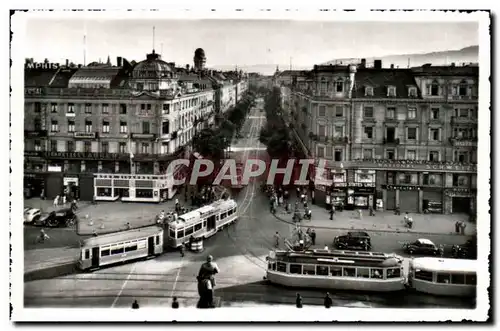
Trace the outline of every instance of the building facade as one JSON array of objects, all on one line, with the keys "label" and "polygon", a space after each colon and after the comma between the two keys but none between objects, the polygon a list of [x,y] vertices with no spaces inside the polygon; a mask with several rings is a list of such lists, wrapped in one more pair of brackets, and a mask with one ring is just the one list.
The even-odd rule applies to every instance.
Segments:
[{"label": "building facade", "polygon": [[[39,195],[43,192],[46,197],[50,198],[67,190],[83,199],[114,200],[118,198],[157,199],[161,196],[171,197],[175,192],[173,185],[173,174],[166,174],[168,164],[174,159],[187,156],[192,139],[198,130],[213,125],[216,110],[227,108],[216,105],[219,84],[214,84],[213,72],[182,70],[162,60],[160,55],[153,51],[145,60],[133,65],[121,58],[117,58],[117,65],[94,63],[78,68],[70,68],[63,66],[25,66],[25,188],[30,191],[28,195]],[[226,95],[235,95],[239,81],[224,82]],[[105,178],[109,173],[121,178]],[[162,192],[152,189],[161,188]],[[141,178],[146,175],[152,178]]]},{"label": "building facade", "polygon": [[429,65],[410,69],[383,69],[380,61],[375,61],[374,67],[368,68],[363,64],[344,66],[317,66],[291,85],[291,91],[289,116],[293,135],[303,149],[304,155],[325,160],[326,167],[325,176],[334,183],[330,186],[322,185],[319,179],[316,184],[317,197],[328,195],[338,202],[343,201],[347,209],[377,207],[391,210],[399,207],[402,211],[446,213],[461,212],[473,213],[476,207],[477,167],[478,67],[469,65],[465,66],[434,67]]}]

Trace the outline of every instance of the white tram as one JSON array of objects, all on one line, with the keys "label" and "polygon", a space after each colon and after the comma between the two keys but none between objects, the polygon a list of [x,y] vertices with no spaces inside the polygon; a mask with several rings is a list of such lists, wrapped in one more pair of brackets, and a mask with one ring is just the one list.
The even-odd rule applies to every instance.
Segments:
[{"label": "white tram", "polygon": [[300,252],[284,251],[272,251],[268,257],[267,281],[277,284],[292,287],[304,287],[328,289],[385,292],[405,290],[405,280],[402,259],[383,253],[356,251],[343,251],[313,250]]},{"label": "white tram", "polygon": [[96,269],[102,266],[129,261],[151,256],[156,256],[163,253],[163,229],[156,226],[113,233],[90,238],[85,240],[80,249],[81,253],[79,258],[78,265],[81,270]]},{"label": "white tram", "polygon": [[219,200],[211,204],[179,216],[177,221],[172,221],[168,223],[168,233],[167,242],[170,247],[177,248],[183,243],[189,242],[190,237],[197,238],[208,238],[216,233],[224,227],[229,225],[237,220],[237,203],[231,199],[226,200]]},{"label": "white tram", "polygon": [[410,263],[409,274],[409,286],[419,292],[436,295],[450,296],[471,297],[476,296],[476,278],[478,267],[478,260],[453,259],[429,257],[413,258]]}]

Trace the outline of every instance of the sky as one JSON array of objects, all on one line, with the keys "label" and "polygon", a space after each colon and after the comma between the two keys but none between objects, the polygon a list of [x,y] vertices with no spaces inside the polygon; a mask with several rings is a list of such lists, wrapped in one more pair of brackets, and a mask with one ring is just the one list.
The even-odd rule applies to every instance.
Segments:
[{"label": "sky", "polygon": [[207,59],[207,66],[228,65],[289,64],[291,60],[296,66],[309,66],[339,58],[358,58],[399,54],[422,53],[445,50],[453,50],[479,44],[477,23],[465,22],[335,22],[279,20],[229,20],[225,19],[209,20],[150,20],[124,19],[118,20],[102,19],[86,20],[80,19],[62,20],[37,18],[28,20],[26,30],[25,51],[26,57],[32,57],[38,62],[46,58],[53,62],[64,62],[66,58],[75,63],[83,63],[84,45],[83,36],[86,35],[86,55],[87,63],[99,60],[106,61],[109,54],[114,64],[118,55],[130,60],[141,61],[153,48],[153,25],[155,30],[154,47],[157,53],[162,53],[162,59],[179,65],[192,64],[195,49],[199,47],[204,48]]}]

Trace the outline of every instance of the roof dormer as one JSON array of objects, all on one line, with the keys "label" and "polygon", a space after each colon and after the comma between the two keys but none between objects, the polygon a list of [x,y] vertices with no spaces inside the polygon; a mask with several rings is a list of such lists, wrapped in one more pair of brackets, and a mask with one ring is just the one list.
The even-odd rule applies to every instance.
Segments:
[{"label": "roof dormer", "polygon": [[374,91],[373,86],[365,86],[365,96],[372,96],[374,95]]},{"label": "roof dormer", "polygon": [[396,86],[390,85],[388,85],[387,88],[387,97],[396,97]]},{"label": "roof dormer", "polygon": [[415,86],[408,86],[408,97],[412,98],[416,98],[418,95],[417,91],[417,87]]}]

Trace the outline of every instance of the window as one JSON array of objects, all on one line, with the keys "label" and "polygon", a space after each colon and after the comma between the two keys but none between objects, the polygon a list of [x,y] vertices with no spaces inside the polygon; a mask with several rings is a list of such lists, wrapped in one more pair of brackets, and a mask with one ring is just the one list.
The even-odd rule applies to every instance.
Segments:
[{"label": "window", "polygon": [[336,92],[343,92],[343,87],[344,85],[342,81],[336,81],[335,84],[336,88]]},{"label": "window", "polygon": [[124,252],[124,247],[116,247],[111,249],[111,255],[116,255],[125,253]]},{"label": "window", "polygon": [[386,118],[390,119],[394,119],[395,117],[396,108],[394,107],[388,107],[386,110]]},{"label": "window", "polygon": [[357,268],[357,275],[355,275],[359,278],[369,278],[370,276],[370,269],[368,268]]},{"label": "window", "polygon": [[386,158],[389,160],[394,160],[395,158],[395,151],[393,149],[390,149],[386,150]]},{"label": "window", "polygon": [[417,128],[407,128],[407,139],[410,140],[416,140],[417,138]]},{"label": "window", "polygon": [[467,175],[460,175],[454,174],[453,177],[453,186],[463,187],[467,187],[469,183],[469,179]]},{"label": "window", "polygon": [[335,130],[334,135],[335,138],[340,138],[344,137],[344,126],[335,126],[334,129]]},{"label": "window", "polygon": [[382,279],[383,277],[383,269],[376,269],[372,268],[371,270],[370,268],[370,277],[373,278]]},{"label": "window", "polygon": [[327,92],[327,83],[325,82],[321,82],[320,85],[320,94],[326,94]]},{"label": "window", "polygon": [[400,184],[415,185],[419,184],[418,183],[418,173],[400,173],[398,174],[399,182]]},{"label": "window", "polygon": [[439,115],[440,109],[438,108],[431,108],[430,113],[430,118],[433,120],[437,120],[439,119]]},{"label": "window", "polygon": [[50,148],[51,152],[57,152],[57,142],[58,141],[52,140],[50,142]]},{"label": "window", "polygon": [[467,95],[468,85],[467,86],[466,82],[461,82],[459,85],[458,91],[458,95],[461,96],[465,96]]},{"label": "window", "polygon": [[169,231],[169,235],[171,238],[175,238],[175,235],[176,233],[174,229],[170,229]]},{"label": "window", "polygon": [[144,154],[148,154],[149,152],[149,143],[142,143],[141,146],[141,152]]},{"label": "window", "polygon": [[469,118],[469,109],[455,109],[455,116],[466,119],[464,118]]},{"label": "window", "polygon": [[69,103],[68,106],[68,108],[67,113],[72,114],[76,113],[75,112],[74,105],[73,103]]},{"label": "window", "polygon": [[109,112],[109,108],[108,103],[107,105],[106,103],[102,105],[102,113],[104,114],[108,114]]},{"label": "window", "polygon": [[439,162],[439,151],[430,151],[429,154],[429,161],[434,162]]},{"label": "window", "polygon": [[373,107],[364,107],[364,118],[373,118]]},{"label": "window", "polygon": [[41,103],[39,102],[35,102],[34,105],[34,112],[36,113],[40,113],[41,111]]},{"label": "window", "polygon": [[342,161],[342,150],[338,149],[336,149],[334,155],[334,160],[337,161]]},{"label": "window", "polygon": [[387,172],[387,178],[386,176],[387,184],[390,185],[394,185],[395,183],[395,179],[394,181],[395,175],[395,173],[393,172]]},{"label": "window", "polygon": [[318,146],[317,149],[317,157],[322,158],[326,157],[325,156],[325,147],[323,146]]},{"label": "window", "polygon": [[74,142],[72,141],[67,141],[67,151],[70,152],[74,152],[75,150]]},{"label": "window", "polygon": [[51,120],[51,132],[58,132],[59,130],[58,125],[58,121],[56,120]]},{"label": "window", "polygon": [[127,113],[127,108],[126,104],[120,104],[119,107],[120,111],[120,115],[126,115]]},{"label": "window", "polygon": [[107,142],[102,142],[101,145],[101,152],[104,153],[109,153],[109,143]]},{"label": "window", "polygon": [[196,232],[202,229],[202,223],[199,223],[194,226],[194,231]]},{"label": "window", "polygon": [[120,121],[120,133],[127,133],[128,129],[127,131],[127,122],[123,121]]},{"label": "window", "polygon": [[91,142],[89,141],[85,141],[84,144],[84,152],[86,153],[90,153],[91,151]]},{"label": "window", "polygon": [[343,117],[344,115],[344,110],[342,106],[337,106],[335,109],[335,117]]},{"label": "window", "polygon": [[108,256],[110,255],[110,249],[103,249],[105,250],[101,250],[101,257]]},{"label": "window", "polygon": [[318,110],[318,117],[325,117],[326,115],[326,109],[325,105],[319,105]]},{"label": "window", "polygon": [[143,134],[149,134],[150,132],[150,122],[142,122],[142,128]]},{"label": "window", "polygon": [[367,139],[373,139],[373,127],[364,127],[364,138]]},{"label": "window", "polygon": [[137,248],[137,243],[136,245],[128,246],[125,247],[125,252],[127,252],[136,251],[138,247]]},{"label": "window", "polygon": [[333,276],[342,276],[342,267],[330,266],[330,275]]},{"label": "window", "polygon": [[162,123],[162,134],[169,134],[169,121],[165,121],[163,122]]},{"label": "window", "polygon": [[127,147],[125,142],[120,142],[119,145],[119,153],[126,153],[126,151]]},{"label": "window", "polygon": [[302,265],[300,264],[290,264],[290,273],[293,274],[302,274]]},{"label": "window", "polygon": [[152,105],[151,104],[147,104],[146,108],[147,110],[151,110],[152,109]]},{"label": "window", "polygon": [[391,97],[395,97],[396,95],[396,88],[392,86],[390,86],[389,88],[388,86],[387,95],[387,96]]},{"label": "window", "polygon": [[363,152],[363,159],[373,159],[372,149],[364,149]]},{"label": "window", "polygon": [[373,96],[373,87],[365,87],[365,96]]},{"label": "window", "polygon": [[85,120],[85,132],[87,133],[91,133],[92,131],[92,121],[90,120]]},{"label": "window", "polygon": [[277,262],[277,271],[280,272],[286,272],[286,263],[281,262]]},{"label": "window", "polygon": [[417,95],[417,89],[415,87],[411,87],[410,86],[409,91],[408,93],[410,97],[416,97]]},{"label": "window", "polygon": [[177,238],[183,238],[184,236],[184,229],[181,229],[177,231]]},{"label": "window", "polygon": [[446,283],[446,284],[450,283],[450,274],[446,273],[437,273],[437,283]]},{"label": "window", "polygon": [[189,236],[192,235],[193,231],[194,233],[194,228],[191,226],[185,229],[185,236]]},{"label": "window", "polygon": [[401,269],[399,268],[390,268],[386,270],[387,274],[387,278],[397,278],[401,277]]},{"label": "window", "polygon": [[51,103],[51,113],[57,113],[58,109],[58,105],[55,103]]},{"label": "window", "polygon": [[451,274],[451,283],[454,284],[465,284],[465,274]]},{"label": "window", "polygon": [[92,105],[90,103],[86,103],[85,106],[85,114],[91,114],[92,112]]},{"label": "window", "polygon": [[318,136],[322,137],[326,136],[326,128],[324,124],[319,124],[318,127]]},{"label": "window", "polygon": [[168,104],[163,104],[162,109],[162,113],[165,114],[169,114],[170,110],[170,105]]},{"label": "window", "polygon": [[89,259],[90,257],[90,251],[91,250],[87,249],[85,251],[85,259]]},{"label": "window", "polygon": [[159,245],[160,243],[160,238],[157,234],[157,236],[155,236],[155,245]]},{"label": "window", "polygon": [[40,151],[42,150],[41,141],[39,140],[35,140],[34,143],[34,147],[35,151]]},{"label": "window", "polygon": [[442,175],[440,174],[424,174],[423,179],[423,185],[432,185],[441,186],[442,182]]},{"label": "window", "polygon": [[439,84],[437,82],[433,82],[430,87],[430,95],[433,96],[438,96],[439,94]]},{"label": "window", "polygon": [[328,276],[329,273],[328,266],[325,266],[319,265],[317,266],[316,267],[316,274],[319,275],[324,276]]},{"label": "window", "polygon": [[103,123],[102,128],[102,132],[105,133],[109,133],[110,131],[110,124],[108,120],[104,120]]},{"label": "window", "polygon": [[466,274],[465,277],[465,284],[470,285],[475,285],[477,284],[476,275],[474,274]]},{"label": "window", "polygon": [[439,141],[440,139],[440,130],[438,129],[430,129],[430,140],[435,141]]},{"label": "window", "polygon": [[407,159],[410,160],[416,160],[416,150],[407,150]]},{"label": "window", "polygon": [[412,107],[410,108],[408,108],[408,119],[416,119],[416,108]]},{"label": "window", "polygon": [[468,162],[469,158],[469,155],[467,151],[454,151],[454,161],[457,162],[464,163]]},{"label": "window", "polygon": [[344,267],[343,270],[343,276],[346,277],[355,277],[356,275],[356,268],[352,268]]},{"label": "window", "polygon": [[75,131],[75,121],[73,120],[68,120],[68,133],[74,133]]},{"label": "window", "polygon": [[36,131],[40,131],[42,130],[41,119],[39,118],[35,118],[34,121],[34,130]]},{"label": "window", "polygon": [[417,279],[432,282],[433,278],[433,273],[431,272],[417,269],[416,271],[415,269],[415,274],[414,278]]},{"label": "window", "polygon": [[141,110],[145,110],[146,108],[146,104],[141,104],[141,108],[140,106]]}]

